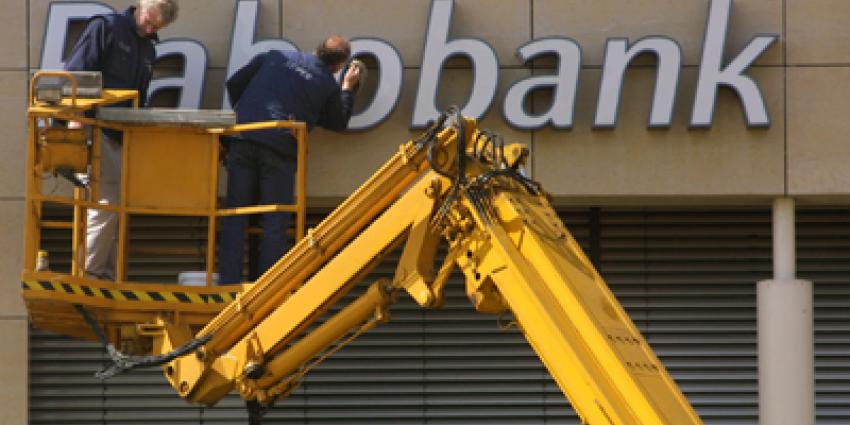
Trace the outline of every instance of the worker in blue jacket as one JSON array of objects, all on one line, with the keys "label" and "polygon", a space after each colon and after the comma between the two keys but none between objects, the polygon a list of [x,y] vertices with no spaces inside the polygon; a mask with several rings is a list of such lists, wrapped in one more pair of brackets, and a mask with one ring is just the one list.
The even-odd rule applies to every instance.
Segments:
[{"label": "worker in blue jacket", "polygon": [[[178,12],[177,0],[137,0],[134,6],[129,7],[125,12],[94,16],[90,19],[75,45],[65,65],[65,69],[71,71],[101,71],[104,89],[138,89],[140,105],[145,105],[155,57],[154,43],[158,41],[157,31],[175,20]],[[87,209],[86,272],[90,277],[115,280],[115,257],[116,251],[117,215],[103,210]],[[101,145],[99,203],[115,205],[119,202],[121,166],[121,133],[115,130],[107,129],[102,132]],[[68,126],[79,127],[79,122],[71,122]]]},{"label": "worker in blue jacket", "polygon": [[[273,120],[295,120],[305,122],[308,131],[317,125],[335,131],[345,131],[353,109],[353,91],[360,79],[360,67],[351,66],[339,84],[334,77],[349,59],[351,51],[349,42],[340,36],[333,36],[324,41],[314,53],[272,50],[256,56],[245,66],[234,73],[226,82],[227,91],[234,106],[238,123],[258,122]],[[228,175],[226,204],[229,209],[258,204],[292,204],[297,154],[296,141],[287,128],[242,132],[241,137],[230,142],[226,159]],[[219,255],[220,284],[241,283],[247,215],[223,217]],[[290,213],[265,213],[260,221],[263,229],[258,264],[259,272],[263,273],[281,257],[286,250],[286,231],[290,221]]]}]

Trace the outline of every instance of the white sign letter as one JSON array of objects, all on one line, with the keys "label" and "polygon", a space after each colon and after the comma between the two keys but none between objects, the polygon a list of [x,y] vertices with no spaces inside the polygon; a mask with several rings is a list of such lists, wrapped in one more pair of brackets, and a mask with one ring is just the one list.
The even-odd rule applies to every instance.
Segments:
[{"label": "white sign letter", "polygon": [[400,55],[394,47],[383,41],[375,39],[351,39],[352,56],[373,56],[377,61],[379,69],[379,80],[375,95],[368,107],[360,113],[351,117],[348,128],[350,130],[367,130],[377,125],[387,118],[395,107],[399,99],[403,80],[403,67]]},{"label": "white sign letter", "polygon": [[626,69],[629,63],[642,53],[652,52],[657,56],[658,68],[651,112],[649,120],[649,127],[669,127],[671,124],[680,69],[681,59],[681,49],[675,41],[664,37],[649,37],[640,40],[629,48],[627,39],[608,39],[606,46],[606,52],[597,108],[595,117],[594,126],[600,128],[612,128],[616,126],[622,87]]},{"label": "white sign letter", "polygon": [[156,49],[157,59],[175,55],[182,56],[184,64],[183,74],[179,77],[168,77],[155,79],[151,81],[148,91],[148,99],[152,98],[155,93],[160,90],[176,88],[180,90],[177,108],[196,109],[200,108],[201,104],[207,61],[207,52],[204,46],[195,40],[183,39],[174,39],[157,44]]},{"label": "white sign letter", "polygon": [[447,42],[450,26],[453,0],[433,0],[422,63],[421,72],[411,126],[415,128],[423,128],[430,119],[436,119],[439,114],[435,104],[438,83],[444,62],[450,57],[462,55],[467,56],[473,64],[473,87],[466,105],[462,107],[462,114],[477,118],[484,114],[491,104],[496,90],[499,69],[495,53],[491,47],[481,40],[471,39],[457,39]]},{"label": "white sign letter", "polygon": [[[561,129],[572,128],[576,95],[579,77],[581,61],[581,51],[579,46],[574,40],[559,38],[546,38],[532,41],[518,48],[518,56],[525,63],[540,55],[547,54],[554,54],[559,62],[556,75],[533,76],[514,83],[506,95],[503,107],[503,114],[506,120],[514,127],[522,129],[538,129],[550,123],[553,127]],[[524,103],[528,95],[536,89],[553,87],[552,103],[547,111],[535,116],[531,115],[525,110]]]},{"label": "white sign letter", "polygon": [[721,69],[724,49],[731,9],[731,0],[711,0],[709,13],[693,109],[690,123],[691,127],[710,127],[713,120],[717,91],[720,86],[726,86],[736,91],[743,107],[749,127],[766,127],[771,124],[762,94],[755,82],[743,73],[778,37],[777,34],[757,36],[727,65],[725,69]]}]

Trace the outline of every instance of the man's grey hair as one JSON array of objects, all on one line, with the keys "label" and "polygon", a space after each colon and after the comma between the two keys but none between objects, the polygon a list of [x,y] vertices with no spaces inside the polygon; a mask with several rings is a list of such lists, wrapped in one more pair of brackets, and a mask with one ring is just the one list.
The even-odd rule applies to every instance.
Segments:
[{"label": "man's grey hair", "polygon": [[160,15],[163,21],[163,24],[167,25],[173,22],[177,18],[178,10],[179,9],[177,0],[138,0],[138,6],[140,10],[155,7],[159,8]]}]

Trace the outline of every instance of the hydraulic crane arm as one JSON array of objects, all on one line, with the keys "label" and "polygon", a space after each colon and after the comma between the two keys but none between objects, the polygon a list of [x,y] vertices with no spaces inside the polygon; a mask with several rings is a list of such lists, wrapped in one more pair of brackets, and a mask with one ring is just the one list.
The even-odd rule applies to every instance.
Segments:
[{"label": "hydraulic crane arm", "polygon": [[[408,142],[374,175],[310,232],[250,287],[239,294],[236,300],[215,317],[197,334],[196,338],[212,338],[195,355],[181,358],[164,367],[167,379],[182,396],[200,403],[213,404],[233,388],[249,368],[264,364],[284,346],[290,343],[360,279],[397,243],[401,242],[412,218],[411,212],[419,209],[423,197],[410,188],[428,170],[429,156],[456,138],[454,128],[442,129],[442,120],[419,140]],[[148,333],[154,340],[154,352],[167,353],[191,339],[189,327],[176,328],[165,320],[151,326]],[[316,281],[323,276],[329,276],[328,280]],[[339,265],[347,267],[344,273]],[[382,213],[382,219],[375,218]]]},{"label": "hydraulic crane arm", "polygon": [[[457,115],[451,125],[445,114],[421,139],[407,143],[385,166],[265,274],[197,334],[164,322],[150,329],[157,352],[167,352],[193,338],[211,338],[195,355],[177,359],[164,366],[166,377],[184,398],[212,405],[235,387],[248,402],[264,405],[290,393],[317,356],[321,358],[342,338],[352,338],[388,318],[387,308],[397,291],[405,290],[423,307],[439,307],[448,275],[456,265],[465,274],[467,295],[477,310],[487,313],[512,312],[525,336],[586,424],[698,424],[702,423],[654,353],[554,212],[541,188],[518,171],[528,152],[520,145],[503,146],[497,136],[477,129],[474,121]],[[404,245],[393,280],[376,281],[363,295],[318,326],[310,327],[376,266],[391,250]],[[435,267],[436,248],[444,239],[449,248],[441,267]]]},{"label": "hydraulic crane arm", "polygon": [[695,424],[701,422],[653,352],[582,251],[543,197],[521,192],[504,191],[491,198],[493,214],[489,225],[477,216],[478,225],[467,246],[466,255],[458,257],[458,264],[466,276],[468,295],[480,310],[497,310],[501,303],[512,311],[523,333],[577,412],[588,424]]}]

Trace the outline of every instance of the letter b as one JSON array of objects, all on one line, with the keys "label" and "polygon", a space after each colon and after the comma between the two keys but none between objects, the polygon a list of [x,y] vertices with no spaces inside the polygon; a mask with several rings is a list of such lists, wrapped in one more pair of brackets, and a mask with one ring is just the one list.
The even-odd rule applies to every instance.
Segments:
[{"label": "letter b", "polygon": [[469,39],[458,39],[447,41],[450,27],[453,0],[433,0],[422,63],[421,72],[411,126],[416,129],[426,126],[428,121],[437,117],[439,113],[435,104],[439,79],[444,62],[450,57],[462,55],[469,57],[473,65],[473,87],[466,105],[462,107],[463,114],[477,118],[483,115],[491,105],[497,85],[499,68],[495,53],[491,47],[481,40]]}]

